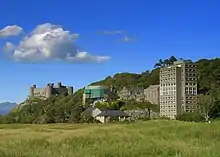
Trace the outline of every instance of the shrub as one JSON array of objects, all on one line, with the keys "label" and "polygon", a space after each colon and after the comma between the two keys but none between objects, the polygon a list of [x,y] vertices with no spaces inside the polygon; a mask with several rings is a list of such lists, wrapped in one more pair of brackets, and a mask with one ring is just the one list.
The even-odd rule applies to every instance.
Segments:
[{"label": "shrub", "polygon": [[170,118],[169,117],[161,116],[163,117],[159,117],[159,119],[164,120],[170,120]]},{"label": "shrub", "polygon": [[188,112],[181,114],[179,116],[178,115],[176,119],[182,121],[195,122],[199,122],[204,121],[204,119],[199,113],[195,112]]}]

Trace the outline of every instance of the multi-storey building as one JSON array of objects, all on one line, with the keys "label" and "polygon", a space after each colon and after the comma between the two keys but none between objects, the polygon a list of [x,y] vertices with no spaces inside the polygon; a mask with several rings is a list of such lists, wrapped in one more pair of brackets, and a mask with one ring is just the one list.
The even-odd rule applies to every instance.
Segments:
[{"label": "multi-storey building", "polygon": [[173,65],[164,67],[160,69],[160,116],[165,116],[175,120],[176,116],[184,112],[192,112],[196,107],[197,84],[196,71],[196,64],[190,61],[178,61],[173,63],[175,64]]},{"label": "multi-storey building", "polygon": [[31,88],[30,86],[29,96],[32,97],[37,97],[42,99],[46,99],[52,96],[53,95],[72,95],[73,93],[73,87],[71,86],[63,86],[60,81],[57,85],[58,86],[54,86],[54,83],[48,83],[46,87],[41,88],[37,88],[36,85],[33,85]]},{"label": "multi-storey building", "polygon": [[187,62],[184,64],[182,64],[181,74],[182,76],[182,81],[181,79],[182,85],[182,103],[181,108],[182,106],[182,111],[189,112],[193,112],[197,107],[197,81],[196,68],[196,64],[194,63]]},{"label": "multi-storey building", "polygon": [[144,89],[144,98],[145,100],[150,102],[150,103],[159,105],[159,92],[160,86],[158,85],[150,85],[148,88]]}]

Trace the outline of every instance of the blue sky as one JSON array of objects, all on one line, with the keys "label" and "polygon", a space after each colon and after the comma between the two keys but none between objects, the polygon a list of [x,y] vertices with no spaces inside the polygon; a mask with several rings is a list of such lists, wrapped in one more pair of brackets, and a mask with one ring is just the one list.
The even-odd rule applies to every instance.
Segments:
[{"label": "blue sky", "polygon": [[[0,53],[0,87],[0,102],[8,101],[19,102],[25,99],[28,94],[28,90],[30,85],[44,86],[48,82],[56,82],[61,81],[65,84],[72,85],[77,89],[82,87],[88,84],[119,72],[140,72],[153,68],[154,63],[161,58],[166,58],[172,55],[182,58],[196,60],[202,58],[210,58],[219,57],[220,45],[220,1],[216,0],[186,0],[182,1],[170,0],[113,0],[109,1],[93,0],[59,0],[51,1],[35,0],[24,1],[9,0],[1,2],[0,8],[0,30],[9,25],[18,25],[24,30],[23,33],[15,37],[0,38],[0,44],[1,48]],[[48,61],[33,64],[28,62],[18,62],[7,59],[2,49],[6,42],[9,41],[16,45],[37,26],[45,23],[49,23],[55,25],[60,25],[63,29],[80,35],[75,44],[93,55],[112,57],[104,63],[83,63],[79,64],[66,62],[52,62]],[[123,34],[111,35],[107,35],[96,33],[105,30],[124,30],[128,36],[134,39],[132,42],[119,42],[124,35]]]}]

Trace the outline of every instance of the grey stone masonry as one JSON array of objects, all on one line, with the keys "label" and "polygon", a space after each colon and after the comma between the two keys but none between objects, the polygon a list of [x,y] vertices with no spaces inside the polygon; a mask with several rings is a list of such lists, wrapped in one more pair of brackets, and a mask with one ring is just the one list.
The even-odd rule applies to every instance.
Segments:
[{"label": "grey stone masonry", "polygon": [[58,82],[57,86],[54,86],[54,83],[48,83],[46,87],[41,88],[37,88],[36,85],[34,85],[30,87],[29,96],[32,97],[37,97],[42,99],[46,99],[52,96],[53,95],[72,95],[73,93],[73,87],[71,86],[64,86],[60,83],[62,82]]}]

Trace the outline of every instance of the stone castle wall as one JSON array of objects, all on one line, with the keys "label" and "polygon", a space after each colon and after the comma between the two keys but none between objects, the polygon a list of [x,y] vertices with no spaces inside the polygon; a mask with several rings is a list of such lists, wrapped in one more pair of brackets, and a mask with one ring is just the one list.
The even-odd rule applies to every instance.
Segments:
[{"label": "stone castle wall", "polygon": [[33,85],[30,89],[29,93],[30,97],[31,97],[48,98],[52,96],[53,95],[63,95],[61,94],[72,95],[73,93],[73,87],[71,86],[61,86],[63,85],[59,82],[56,87],[53,83],[48,83],[46,87],[42,88],[37,88],[36,85]]}]

